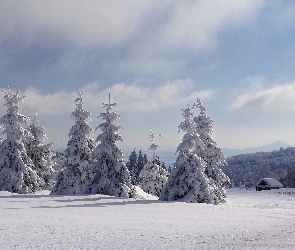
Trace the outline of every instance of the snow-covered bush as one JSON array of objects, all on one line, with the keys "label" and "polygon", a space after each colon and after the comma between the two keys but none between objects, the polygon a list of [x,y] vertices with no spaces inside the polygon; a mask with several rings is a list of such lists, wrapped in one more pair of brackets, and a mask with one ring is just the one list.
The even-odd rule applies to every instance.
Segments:
[{"label": "snow-covered bush", "polygon": [[169,172],[164,169],[154,161],[148,161],[144,167],[141,171],[139,175],[141,179],[141,187],[146,193],[154,195],[159,197],[162,193],[163,189],[166,184],[168,180]]},{"label": "snow-covered bush", "polygon": [[151,135],[149,135],[149,138],[152,138],[152,144],[149,148],[149,150],[153,151],[153,160],[147,162],[142,170],[140,171],[139,176],[141,180],[141,186],[143,190],[147,193],[157,196],[160,196],[162,192],[163,188],[166,184],[168,179],[169,174],[158,162],[158,158],[155,153],[159,148],[159,147],[155,142],[155,136],[151,129]]},{"label": "snow-covered bush", "polygon": [[53,158],[55,154],[52,150],[56,142],[49,143],[44,145],[43,142],[46,138],[45,130],[42,126],[38,124],[37,117],[37,112],[35,112],[34,118],[32,123],[25,131],[33,136],[29,136],[25,137],[24,144],[28,155],[33,162],[34,166],[34,170],[35,170],[38,176],[44,180],[44,182],[41,188],[49,188],[53,186],[55,181],[55,172],[53,168],[55,164]]},{"label": "snow-covered bush", "polygon": [[70,130],[69,134],[70,140],[68,141],[67,148],[64,153],[64,161],[62,166],[62,170],[57,176],[55,185],[50,194],[56,194],[71,195],[80,194],[82,190],[85,186],[85,181],[89,179],[87,175],[88,173],[89,167],[92,162],[91,153],[95,146],[94,140],[89,136],[94,131],[88,123],[91,118],[90,112],[86,111],[83,106],[83,92],[78,90],[79,99],[78,97],[75,101],[76,105],[76,109],[72,112],[71,116],[75,121],[75,123]]},{"label": "snow-covered bush", "polygon": [[119,197],[135,197],[134,188],[131,183],[129,171],[124,163],[124,157],[122,151],[116,146],[116,141],[124,141],[118,132],[121,127],[113,122],[120,117],[118,113],[112,111],[113,105],[115,107],[116,103],[110,104],[110,95],[108,104],[103,103],[103,108],[106,108],[106,112],[100,114],[101,119],[105,121],[97,127],[103,132],[96,137],[96,142],[100,142],[94,150],[92,154],[94,161],[88,172],[89,179],[83,191],[86,194],[101,194]]},{"label": "snow-covered bush", "polygon": [[215,184],[217,188],[216,194],[221,201],[226,196],[226,192],[224,186],[225,183],[229,183],[230,181],[229,177],[224,174],[220,167],[225,164],[226,164],[226,160],[221,150],[213,139],[211,135],[213,131],[213,120],[205,114],[206,109],[203,106],[199,98],[197,101],[197,105],[200,110],[200,115],[193,119],[196,124],[197,133],[199,134],[201,139],[203,143],[203,147],[197,147],[194,152],[206,162],[205,173],[209,179],[211,183]]},{"label": "snow-covered bush", "polygon": [[179,131],[182,130],[185,132],[182,142],[178,145],[177,151],[179,154],[174,165],[174,167],[168,179],[168,182],[164,188],[162,195],[160,196],[160,200],[167,201],[179,200],[179,201],[203,203],[208,203],[217,204],[224,201],[219,199],[216,195],[216,186],[212,183],[209,180],[205,173],[206,163],[199,157],[195,154],[194,150],[198,147],[203,147],[203,144],[199,136],[196,131],[196,124],[193,120],[193,109],[197,107],[194,104],[192,108],[182,109],[184,120],[179,126]]},{"label": "snow-covered bush", "polygon": [[23,141],[25,136],[28,137],[33,137],[29,132],[25,132],[21,125],[22,124],[28,124],[28,118],[25,116],[19,113],[20,109],[20,103],[22,103],[25,96],[20,97],[17,90],[14,95],[8,89],[8,92],[4,92],[5,105],[7,108],[6,114],[0,118],[0,124],[4,129],[3,134],[6,134],[6,139],[0,144],[0,190],[23,194],[26,193],[33,193],[41,188],[44,184],[44,180],[38,176],[34,168],[34,164],[27,154]]}]

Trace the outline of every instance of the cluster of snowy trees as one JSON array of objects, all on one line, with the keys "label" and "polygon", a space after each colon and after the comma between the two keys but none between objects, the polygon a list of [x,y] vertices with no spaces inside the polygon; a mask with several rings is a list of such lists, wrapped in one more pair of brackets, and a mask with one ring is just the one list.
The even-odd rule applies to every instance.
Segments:
[{"label": "cluster of snowy trees", "polygon": [[144,166],[148,161],[147,154],[145,153],[144,155],[141,149],[139,150],[138,155],[135,148],[131,153],[127,162],[126,165],[130,173],[131,178],[131,182],[133,185],[137,185],[140,184],[140,180],[139,175],[140,171],[142,170]]},{"label": "cluster of snowy trees", "polygon": [[[225,163],[225,158],[211,135],[213,127],[213,121],[207,116],[200,100],[190,108],[183,109],[184,122],[179,125],[179,129],[185,132],[183,139],[177,149],[178,156],[170,175],[156,153],[159,147],[155,142],[155,136],[152,131],[150,136],[152,143],[149,150],[153,151],[153,158],[149,161],[140,149],[138,157],[135,150],[131,153],[128,163],[124,165],[124,157],[120,148],[116,145],[116,141],[124,141],[118,131],[122,128],[114,122],[121,116],[112,109],[117,105],[111,102],[103,103],[103,111],[99,117],[104,121],[95,129],[101,131],[94,141],[91,137],[94,130],[88,123],[92,115],[84,109],[83,92],[78,90],[78,97],[75,101],[76,109],[72,112],[71,117],[75,122],[68,134],[69,140],[59,167],[53,159],[54,154],[52,150],[54,143],[42,144],[46,137],[44,128],[38,124],[36,112],[32,124],[28,124],[29,119],[20,113],[20,105],[25,97],[18,96],[18,91],[14,94],[9,90],[4,97],[7,108],[6,114],[0,118],[0,124],[4,129],[3,134],[6,134],[6,139],[0,143],[0,190],[19,193],[32,193],[40,189],[51,188],[51,194],[55,195],[96,194],[101,194],[127,198],[138,197],[137,191],[140,187],[146,192],[155,196],[164,201],[181,200],[179,201],[219,204],[225,202],[226,195],[224,185],[230,180],[222,171],[220,167]],[[196,107],[200,109],[200,116],[194,117],[193,111]],[[22,124],[28,126],[23,129]]]},{"label": "cluster of snowy trees", "polygon": [[295,147],[289,147],[285,149],[283,148],[269,152],[261,152],[245,154],[238,155],[226,158],[227,164],[222,167],[223,171],[231,178],[231,185],[236,187],[243,186],[247,188],[255,187],[258,182],[263,178],[269,177],[274,178],[278,180],[286,187],[295,188]]},{"label": "cluster of snowy trees", "polygon": [[[225,202],[226,193],[224,187],[225,183],[230,181],[228,177],[223,173],[220,167],[226,163],[224,156],[217,144],[213,139],[211,135],[213,130],[213,121],[205,113],[206,110],[198,98],[197,105],[195,104],[190,108],[188,105],[187,109],[182,109],[184,120],[179,126],[179,131],[181,130],[185,132],[182,141],[177,148],[178,156],[174,165],[174,167],[168,179],[168,182],[163,191],[159,199],[166,201],[177,200],[189,202],[193,202],[219,204]],[[194,117],[193,109],[200,108],[200,116]]]},{"label": "cluster of snowy trees", "polygon": [[[6,139],[1,142],[0,147],[0,190],[23,194],[26,193],[32,193],[38,190],[51,187],[54,183],[54,167],[52,147],[54,146],[54,143],[50,143],[45,145],[43,143],[46,137],[43,127],[38,124],[36,112],[31,126],[28,123],[29,119],[20,113],[20,105],[25,97],[19,96],[18,91],[14,94],[9,90],[8,92],[4,92],[5,105],[7,109],[6,114],[0,118],[0,124],[3,129],[2,134],[6,134]],[[25,129],[22,125],[26,125]]]}]

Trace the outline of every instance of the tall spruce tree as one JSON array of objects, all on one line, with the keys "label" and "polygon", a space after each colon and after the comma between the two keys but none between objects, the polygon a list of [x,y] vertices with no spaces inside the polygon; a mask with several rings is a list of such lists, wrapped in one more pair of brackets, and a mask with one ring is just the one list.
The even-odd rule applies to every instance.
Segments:
[{"label": "tall spruce tree", "polygon": [[217,189],[216,195],[217,195],[221,201],[226,196],[226,192],[224,186],[225,183],[230,181],[229,177],[224,174],[220,167],[225,164],[226,164],[226,160],[221,150],[213,139],[211,135],[213,131],[213,127],[214,127],[212,119],[206,115],[206,110],[199,99],[197,99],[197,105],[200,110],[200,116],[194,117],[194,121],[197,125],[196,129],[203,143],[203,147],[197,147],[194,152],[206,162],[205,174],[206,174],[211,182],[216,185]]},{"label": "tall spruce tree", "polygon": [[93,151],[94,162],[91,166],[89,176],[93,176],[88,181],[83,191],[86,194],[101,194],[119,197],[134,197],[135,193],[133,185],[131,183],[129,171],[124,163],[124,157],[122,151],[116,146],[116,141],[123,141],[122,137],[118,133],[121,128],[120,126],[114,123],[120,117],[118,113],[111,111],[116,104],[110,102],[110,94],[109,97],[109,103],[103,103],[103,108],[105,108],[106,112],[99,115],[105,121],[97,127],[103,132],[95,139],[99,143]]},{"label": "tall spruce tree", "polygon": [[182,109],[184,120],[179,126],[179,131],[182,130],[185,132],[182,141],[177,148],[178,156],[174,165],[174,168],[169,176],[167,185],[164,188],[162,195],[160,196],[160,200],[167,201],[171,201],[176,200],[188,202],[206,203],[217,204],[221,202],[216,195],[216,187],[209,180],[205,173],[206,163],[194,153],[195,148],[202,146],[203,144],[199,136],[196,132],[196,124],[193,120],[194,115],[193,111],[196,107],[195,103],[192,108]]},{"label": "tall spruce tree", "polygon": [[[149,148],[149,150],[153,151],[153,160],[146,163],[141,171],[140,170],[139,176],[141,179],[141,187],[145,192],[159,197],[161,195],[163,188],[166,184],[168,179],[169,174],[159,163],[158,156],[157,158],[156,152],[159,148],[159,147],[155,142],[155,136],[152,130],[151,131],[151,135],[149,135],[149,138],[151,138],[152,144]],[[157,135],[160,136],[162,135]]]},{"label": "tall spruce tree", "polygon": [[70,140],[68,141],[67,148],[64,154],[65,159],[62,167],[63,169],[57,176],[56,184],[52,190],[51,194],[56,194],[71,195],[80,194],[82,190],[85,186],[85,181],[88,180],[88,176],[87,176],[90,164],[93,162],[91,156],[92,151],[95,146],[94,140],[90,136],[94,131],[88,123],[91,119],[91,113],[84,109],[83,92],[78,90],[79,97],[75,100],[76,105],[76,109],[72,113],[70,117],[74,119],[75,123],[70,130],[69,134]]},{"label": "tall spruce tree", "polygon": [[53,158],[55,154],[52,150],[56,142],[49,143],[44,145],[43,142],[46,138],[45,130],[42,126],[38,124],[37,115],[36,110],[33,121],[25,131],[33,136],[27,136],[24,141],[25,149],[26,147],[27,154],[33,162],[34,166],[34,170],[36,171],[38,176],[42,178],[45,181],[42,184],[42,189],[46,188],[50,188],[54,185],[55,179],[55,172],[53,168],[55,164]]},{"label": "tall spruce tree", "polygon": [[[25,116],[19,113],[20,109],[20,103],[22,103],[25,96],[20,97],[17,90],[15,94],[10,93],[12,92],[8,88],[8,92],[3,91],[5,94],[4,98],[7,109],[6,114],[0,118],[0,124],[4,129],[3,134],[6,134],[6,139],[0,144],[0,190],[23,194],[28,193],[33,193],[38,190],[43,186],[43,180],[39,178],[34,168],[34,164],[27,154],[23,141],[25,136],[25,131],[21,126],[21,124],[27,124],[29,119]],[[27,136],[32,136],[28,131]]]}]

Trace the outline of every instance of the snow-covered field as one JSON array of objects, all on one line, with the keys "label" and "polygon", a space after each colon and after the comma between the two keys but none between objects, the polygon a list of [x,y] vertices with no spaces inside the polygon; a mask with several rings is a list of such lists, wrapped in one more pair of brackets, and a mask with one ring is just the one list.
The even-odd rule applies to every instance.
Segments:
[{"label": "snow-covered field", "polygon": [[230,189],[228,193],[228,203],[223,205],[214,205],[173,202],[163,202],[155,200],[146,200],[124,199],[100,195],[60,196],[49,196],[48,192],[44,191],[34,195],[22,195],[0,192],[0,249],[140,249],[291,249],[295,249],[295,189],[285,189],[259,192]]}]

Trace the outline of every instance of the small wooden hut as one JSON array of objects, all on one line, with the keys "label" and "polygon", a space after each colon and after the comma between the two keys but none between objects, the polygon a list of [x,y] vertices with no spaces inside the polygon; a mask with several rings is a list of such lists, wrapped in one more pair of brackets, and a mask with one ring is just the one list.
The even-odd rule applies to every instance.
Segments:
[{"label": "small wooden hut", "polygon": [[264,178],[258,182],[256,186],[256,191],[267,190],[274,189],[278,189],[283,187],[283,186],[280,182],[273,178]]}]

